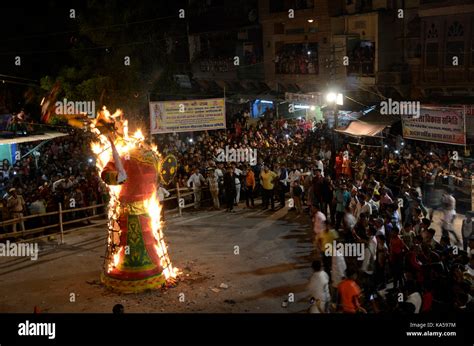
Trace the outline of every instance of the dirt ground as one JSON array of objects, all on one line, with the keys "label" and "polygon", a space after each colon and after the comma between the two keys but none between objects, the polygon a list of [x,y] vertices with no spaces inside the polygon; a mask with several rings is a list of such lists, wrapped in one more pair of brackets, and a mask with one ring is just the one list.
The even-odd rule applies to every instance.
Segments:
[{"label": "dirt ground", "polygon": [[[201,211],[168,218],[164,231],[169,247],[169,253],[174,266],[178,267],[182,272],[175,287],[138,294],[120,294],[109,291],[99,283],[106,243],[106,230],[104,225],[95,225],[66,235],[64,244],[58,246],[57,241],[41,241],[39,259],[33,262],[30,258],[0,257],[0,312],[33,312],[35,306],[43,312],[111,312],[114,305],[121,302],[127,312],[224,312],[255,313],[270,312],[274,313],[303,312],[308,308],[305,287],[311,274],[310,264],[314,257],[311,230],[307,216],[297,217],[285,208],[274,213],[239,207],[236,213],[230,214],[223,211]],[[283,307],[281,303],[294,293],[294,301]],[[439,236],[439,215],[435,214],[434,222]],[[462,217],[458,215],[455,228],[459,230]],[[235,246],[239,246],[239,254],[234,254]]]}]

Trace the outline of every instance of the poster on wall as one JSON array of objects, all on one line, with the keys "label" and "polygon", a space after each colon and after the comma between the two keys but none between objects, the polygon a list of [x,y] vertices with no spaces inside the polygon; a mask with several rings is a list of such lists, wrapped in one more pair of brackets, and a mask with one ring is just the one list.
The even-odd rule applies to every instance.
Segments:
[{"label": "poster on wall", "polygon": [[226,129],[225,110],[225,98],[216,98],[214,99],[188,100],[153,102],[149,102],[150,118],[150,133],[155,134],[179,132],[185,132],[211,130]]},{"label": "poster on wall", "polygon": [[465,112],[463,108],[449,108],[421,107],[419,118],[414,118],[411,116],[402,116],[403,138],[432,142],[436,142],[457,145],[466,145],[466,139],[465,123],[464,114]]}]

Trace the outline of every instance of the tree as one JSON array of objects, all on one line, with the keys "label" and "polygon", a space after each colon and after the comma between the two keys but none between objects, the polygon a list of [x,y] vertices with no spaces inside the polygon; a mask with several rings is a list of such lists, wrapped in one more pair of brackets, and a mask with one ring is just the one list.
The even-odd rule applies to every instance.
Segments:
[{"label": "tree", "polygon": [[177,18],[179,8],[183,8],[185,1],[168,2],[164,3],[153,1],[138,2],[122,1],[108,1],[88,0],[83,7],[76,9],[77,33],[73,34],[70,40],[71,45],[70,49],[71,63],[64,67],[57,76],[46,76],[41,79],[41,87],[48,91],[56,81],[60,82],[62,90],[60,97],[65,97],[69,100],[94,101],[100,106],[105,105],[110,109],[120,108],[131,115],[141,114],[143,118],[138,120],[146,121],[148,93],[160,90],[173,90],[175,86],[173,76],[179,69],[173,49],[176,40],[186,40],[186,31],[185,22]]}]

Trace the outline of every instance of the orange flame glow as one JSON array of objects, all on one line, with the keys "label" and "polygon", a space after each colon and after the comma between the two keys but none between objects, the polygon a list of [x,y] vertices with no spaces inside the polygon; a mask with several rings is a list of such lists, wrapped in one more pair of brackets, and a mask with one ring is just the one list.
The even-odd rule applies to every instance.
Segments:
[{"label": "orange flame glow", "polygon": [[[119,241],[121,231],[118,222],[118,218],[120,214],[120,203],[119,198],[121,190],[121,185],[108,185],[110,198],[108,206],[108,225],[109,231],[108,238],[107,271],[109,272],[121,262],[125,252]],[[151,219],[151,223],[153,235],[156,242],[154,248],[160,259],[160,264],[163,269],[163,274],[166,280],[168,281],[177,277],[179,270],[172,266],[168,253],[162,230],[162,223],[160,219],[161,206],[155,192],[154,192],[151,198],[144,201],[144,205]],[[107,136],[100,131],[98,120],[111,121],[122,116],[122,112],[118,109],[112,116],[105,107],[100,115],[90,126],[90,130],[97,135],[97,141],[91,144],[92,150],[96,157],[96,166],[101,172],[107,163],[112,159],[112,151],[110,142]],[[160,157],[156,145],[149,145],[144,142],[145,138],[140,128],[131,136],[129,136],[128,129],[128,122],[124,119],[122,131],[124,137],[114,143],[118,152],[121,157],[125,156],[135,148],[142,147],[152,150]]]}]

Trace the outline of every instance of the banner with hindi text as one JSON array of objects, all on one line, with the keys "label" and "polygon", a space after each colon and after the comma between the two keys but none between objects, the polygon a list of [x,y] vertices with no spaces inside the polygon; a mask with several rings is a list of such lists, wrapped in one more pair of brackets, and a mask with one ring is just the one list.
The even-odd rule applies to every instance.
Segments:
[{"label": "banner with hindi text", "polygon": [[154,134],[180,132],[185,132],[211,130],[226,129],[225,108],[225,98],[215,98],[213,99],[189,100],[154,102],[149,102],[150,118],[150,133]]},{"label": "banner with hindi text", "polygon": [[466,145],[466,140],[464,110],[463,108],[436,108],[432,107],[426,108],[421,107],[419,117],[408,116],[402,115],[403,137],[409,139],[443,143],[457,145]]}]

